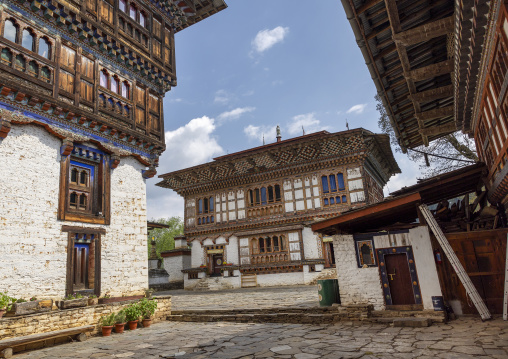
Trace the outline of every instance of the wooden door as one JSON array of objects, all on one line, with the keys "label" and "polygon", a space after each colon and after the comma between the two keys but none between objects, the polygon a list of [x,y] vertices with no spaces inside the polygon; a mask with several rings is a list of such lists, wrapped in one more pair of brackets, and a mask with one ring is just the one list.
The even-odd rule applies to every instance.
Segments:
[{"label": "wooden door", "polygon": [[[503,314],[503,305],[505,262],[507,235],[507,229],[479,231],[456,233],[447,233],[446,237],[464,268],[489,310],[493,314]],[[437,267],[442,284],[444,297],[446,301],[457,299],[461,301],[463,314],[476,314],[477,310],[471,303],[464,288],[450,264],[447,258],[443,256],[443,263]]]},{"label": "wooden door", "polygon": [[73,272],[74,276],[73,281],[73,291],[84,290],[88,288],[88,270],[89,244],[74,244],[73,265]]},{"label": "wooden door", "polygon": [[333,247],[333,243],[331,242],[324,242],[323,245],[324,254],[325,266],[327,268],[331,267],[335,267],[335,260]]},{"label": "wooden door", "polygon": [[397,254],[393,254],[385,255],[386,268],[392,301],[392,305],[410,305],[415,304],[415,300],[412,285],[407,256],[404,252]]},{"label": "wooden door", "polygon": [[212,275],[215,276],[220,276],[223,263],[223,254],[214,254],[212,258],[212,268],[213,266]]}]

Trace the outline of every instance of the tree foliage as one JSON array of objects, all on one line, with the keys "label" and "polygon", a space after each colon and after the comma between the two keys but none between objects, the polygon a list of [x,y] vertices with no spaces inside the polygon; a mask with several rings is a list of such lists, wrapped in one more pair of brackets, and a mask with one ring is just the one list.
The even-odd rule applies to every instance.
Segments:
[{"label": "tree foliage", "polygon": [[[410,159],[419,164],[424,177],[431,177],[446,172],[452,171],[469,165],[478,161],[477,153],[474,140],[459,131],[454,133],[449,134],[431,142],[428,147],[422,146],[415,148],[415,151],[408,149],[407,154]],[[375,95],[376,107],[380,114],[378,125],[382,132],[390,136],[391,143],[395,148],[396,152],[401,152],[401,150],[392,127],[388,116],[379,96]],[[426,166],[425,156],[422,152],[427,153],[430,166]]]},{"label": "tree foliage", "polygon": [[148,243],[148,256],[150,256],[151,248],[151,244],[152,238],[156,241],[156,251],[158,258],[161,258],[160,252],[170,250],[175,248],[174,237],[183,234],[183,220],[179,217],[172,217],[170,218],[151,219],[150,222],[152,222],[169,225],[169,228],[158,228],[151,230],[148,234],[149,238]]}]

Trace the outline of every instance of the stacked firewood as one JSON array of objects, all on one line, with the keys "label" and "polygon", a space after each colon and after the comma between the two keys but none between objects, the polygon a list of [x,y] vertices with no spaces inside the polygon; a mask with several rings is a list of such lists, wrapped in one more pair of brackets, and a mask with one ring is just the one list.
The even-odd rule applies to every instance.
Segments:
[{"label": "stacked firewood", "polygon": [[[437,204],[436,209],[432,211],[433,215],[443,231],[446,233],[493,229],[505,226],[506,220],[506,216],[504,212],[504,208],[500,211],[498,206],[490,204],[487,198],[487,192],[483,191],[476,194],[467,194],[460,200],[444,200]],[[474,198],[473,203],[469,202]]]}]

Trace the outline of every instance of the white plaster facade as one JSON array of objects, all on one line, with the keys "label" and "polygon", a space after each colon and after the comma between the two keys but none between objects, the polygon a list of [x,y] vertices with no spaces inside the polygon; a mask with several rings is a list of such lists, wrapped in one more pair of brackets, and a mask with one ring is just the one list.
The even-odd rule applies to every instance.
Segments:
[{"label": "white plaster facade", "polygon": [[148,286],[148,268],[146,234],[147,230],[146,207],[146,185],[141,172],[146,167],[132,157],[123,157],[119,166],[111,172],[111,225],[97,225],[57,220],[60,173],[60,148],[62,141],[41,127],[32,125],[12,125],[10,133],[0,144],[0,156],[2,163],[0,174],[0,290],[18,298],[35,296],[56,299],[65,296],[66,283],[67,233],[61,231],[63,225],[103,228],[107,231],[101,238],[101,292],[116,296],[124,294],[141,294]]},{"label": "white plaster facade", "polygon": [[[374,310],[380,310],[385,308],[382,286],[378,266],[358,268],[357,257],[353,235],[334,235],[333,241],[341,303],[345,305],[368,303],[374,305]],[[432,296],[442,296],[436,267],[430,239],[429,231],[427,226],[420,226],[410,229],[408,233],[382,234],[373,234],[375,249],[408,246],[412,248],[424,309],[433,309]]]}]

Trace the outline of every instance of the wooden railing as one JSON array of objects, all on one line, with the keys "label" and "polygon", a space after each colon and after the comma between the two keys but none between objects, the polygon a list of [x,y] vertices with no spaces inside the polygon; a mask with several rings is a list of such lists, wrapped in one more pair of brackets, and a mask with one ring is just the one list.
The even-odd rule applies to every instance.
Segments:
[{"label": "wooden railing", "polygon": [[280,203],[275,203],[277,204],[272,204],[264,206],[255,207],[251,207],[247,209],[247,218],[251,218],[258,217],[268,216],[276,214],[283,214],[283,205]]},{"label": "wooden railing", "polygon": [[252,255],[251,260],[251,264],[255,264],[274,263],[288,261],[289,257],[288,253],[284,252],[278,252],[280,253],[275,252],[277,253],[268,253]]}]

